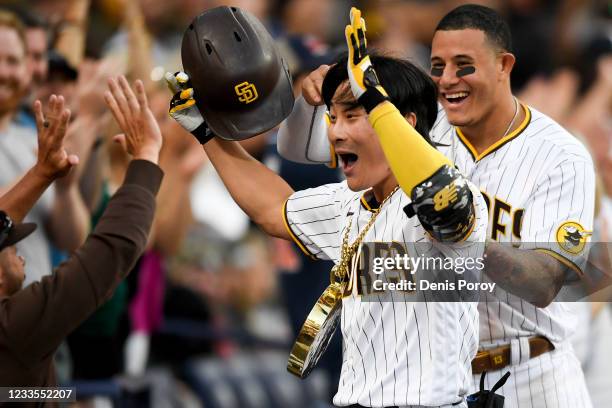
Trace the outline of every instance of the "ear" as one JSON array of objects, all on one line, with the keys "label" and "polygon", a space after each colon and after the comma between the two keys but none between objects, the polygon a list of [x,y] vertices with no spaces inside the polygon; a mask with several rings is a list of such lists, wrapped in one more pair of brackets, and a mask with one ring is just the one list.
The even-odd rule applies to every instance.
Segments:
[{"label": "ear", "polygon": [[500,75],[501,73],[503,77],[509,78],[514,65],[516,60],[515,56],[511,53],[505,53],[501,54],[500,63],[499,70],[500,68]]},{"label": "ear", "polygon": [[405,115],[404,116],[406,120],[410,123],[412,127],[415,127],[417,122],[417,118],[415,113],[414,112],[410,112]]}]

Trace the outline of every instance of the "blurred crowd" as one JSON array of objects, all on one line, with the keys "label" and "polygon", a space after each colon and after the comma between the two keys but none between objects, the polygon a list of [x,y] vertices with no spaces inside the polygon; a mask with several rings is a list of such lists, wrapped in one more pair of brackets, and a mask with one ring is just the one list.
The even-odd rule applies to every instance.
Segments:
[{"label": "blurred crowd", "polygon": [[[81,158],[76,170],[58,181],[28,216],[30,220],[44,226],[18,248],[26,258],[26,284],[39,279],[82,243],[124,176],[128,158],[111,140],[117,131],[102,99],[108,77],[120,74],[142,79],[166,140],[159,162],[166,175],[159,196],[157,213],[148,248],[135,269],[108,302],[70,336],[58,356],[61,384],[75,385],[84,405],[248,407],[327,406],[335,389],[341,362],[341,345],[336,338],[319,369],[306,381],[298,381],[285,371],[287,354],[304,318],[328,282],[330,264],[309,261],[291,243],[267,237],[254,226],[225,190],[199,144],[167,115],[170,96],[163,79],[165,72],[181,70],[180,47],[183,31],[196,15],[215,6],[230,5],[248,10],[264,22],[290,66],[297,96],[303,76],[344,50],[343,30],[351,4],[359,6],[367,17],[371,45],[386,52],[409,58],[429,70],[429,45],[437,22],[447,12],[466,0],[233,0],[23,0],[0,2],[0,194],[35,162],[36,130],[31,104],[37,99],[46,101],[51,93],[64,95],[73,114],[67,137],[68,150]],[[591,151],[599,178],[595,241],[609,242],[612,235],[612,7],[607,0],[490,0],[477,2],[499,9],[510,24],[517,63],[512,74],[513,91],[522,101],[552,117],[584,142]],[[241,143],[253,155],[281,174],[297,190],[341,180],[341,175],[332,168],[294,164],[277,156],[274,130]],[[605,316],[607,327],[612,327],[609,306],[593,306],[591,316]],[[611,388],[611,375],[603,388]]]}]

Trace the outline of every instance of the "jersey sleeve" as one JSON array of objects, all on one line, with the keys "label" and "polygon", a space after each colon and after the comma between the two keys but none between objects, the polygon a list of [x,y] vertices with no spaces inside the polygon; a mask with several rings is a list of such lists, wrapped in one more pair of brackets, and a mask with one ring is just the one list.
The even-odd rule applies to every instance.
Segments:
[{"label": "jersey sleeve", "polygon": [[547,171],[539,182],[526,207],[521,229],[521,247],[538,250],[548,254],[561,262],[580,276],[586,265],[588,254],[588,242],[592,233],[594,212],[595,186],[595,176],[592,161],[586,159],[561,161],[552,171]]},{"label": "jersey sleeve", "polygon": [[280,156],[288,160],[300,163],[309,164],[325,164],[332,168],[336,167],[336,156],[327,136],[328,122],[327,124],[325,106],[310,106],[301,95],[295,102],[294,107],[290,115],[281,124],[277,137],[277,149]]},{"label": "jersey sleeve", "polygon": [[340,245],[341,224],[340,226],[342,204],[344,194],[348,188],[344,183],[335,183],[295,192],[287,200],[283,209],[283,218],[287,229],[294,242],[306,255],[313,259],[332,260],[337,258]]}]

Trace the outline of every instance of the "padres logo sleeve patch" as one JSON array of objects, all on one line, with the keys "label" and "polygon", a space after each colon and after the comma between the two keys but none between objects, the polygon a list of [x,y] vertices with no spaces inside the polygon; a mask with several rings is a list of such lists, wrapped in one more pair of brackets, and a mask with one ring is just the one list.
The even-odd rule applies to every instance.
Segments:
[{"label": "padres logo sleeve patch", "polygon": [[571,221],[567,221],[560,225],[556,233],[556,240],[561,249],[568,253],[576,255],[582,252],[589,237],[592,233],[591,231],[586,231],[582,225],[577,222]]}]

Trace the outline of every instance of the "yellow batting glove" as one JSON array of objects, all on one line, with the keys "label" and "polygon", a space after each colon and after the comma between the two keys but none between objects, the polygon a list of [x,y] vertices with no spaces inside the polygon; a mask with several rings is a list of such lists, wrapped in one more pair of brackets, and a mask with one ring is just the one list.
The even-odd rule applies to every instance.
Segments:
[{"label": "yellow batting glove", "polygon": [[361,17],[361,13],[359,9],[352,7],[350,13],[350,18],[351,24],[346,26],[345,31],[345,36],[348,49],[348,54],[347,68],[351,89],[353,94],[360,104],[362,104],[368,113],[378,105],[388,99],[388,94],[380,84],[377,76],[367,52],[367,48],[365,20]]}]

